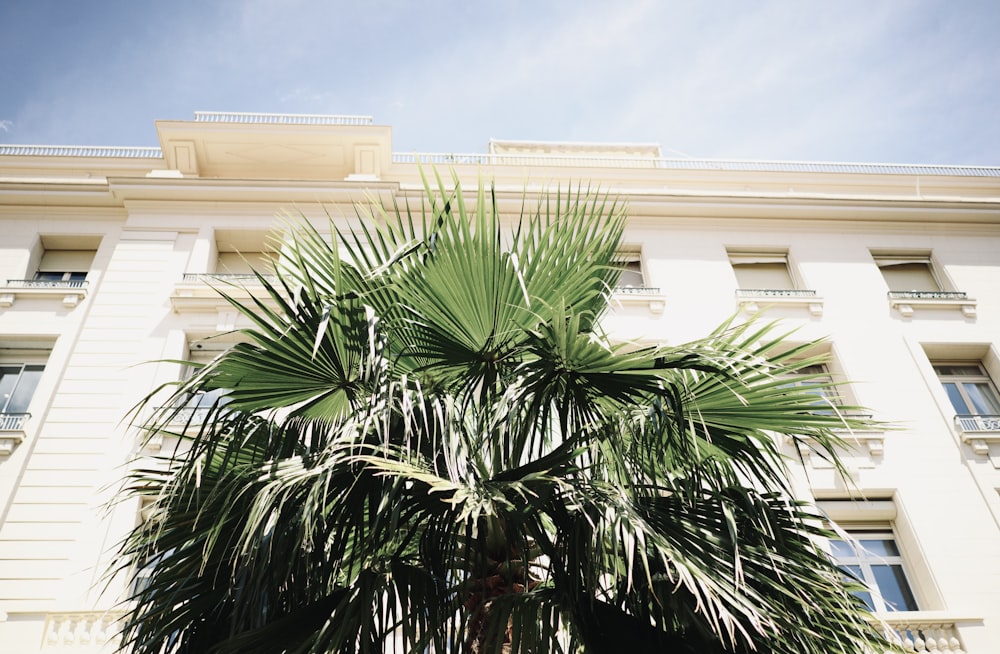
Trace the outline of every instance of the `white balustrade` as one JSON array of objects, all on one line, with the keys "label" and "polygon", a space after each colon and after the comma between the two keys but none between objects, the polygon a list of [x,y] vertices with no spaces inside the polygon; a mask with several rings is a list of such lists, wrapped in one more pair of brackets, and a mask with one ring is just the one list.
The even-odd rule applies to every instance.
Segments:
[{"label": "white balustrade", "polygon": [[45,634],[43,642],[43,651],[108,652],[115,652],[118,639],[119,621],[122,616],[121,612],[69,612],[65,613],[51,613],[46,616]]},{"label": "white balustrade", "polygon": [[942,621],[910,621],[888,618],[887,622],[890,628],[894,630],[895,641],[907,652],[934,652],[940,654],[967,654],[962,644],[954,622]]}]

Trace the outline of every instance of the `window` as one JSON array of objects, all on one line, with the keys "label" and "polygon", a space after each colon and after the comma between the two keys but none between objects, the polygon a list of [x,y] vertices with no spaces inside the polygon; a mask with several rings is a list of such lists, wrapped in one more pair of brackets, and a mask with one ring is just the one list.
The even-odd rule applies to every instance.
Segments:
[{"label": "window", "polygon": [[76,287],[82,286],[92,265],[100,238],[92,236],[76,236],[49,235],[41,237],[42,251],[33,278],[35,282],[47,282],[63,286]]},{"label": "window", "polygon": [[788,386],[794,386],[804,388],[817,396],[817,412],[824,413],[832,413],[832,406],[839,406],[843,403],[841,398],[834,387],[828,386],[834,382],[826,364],[815,364],[800,368],[792,375],[788,377]]},{"label": "window", "polygon": [[729,252],[729,258],[738,283],[738,287],[742,290],[792,290],[796,288],[789,270],[787,253],[741,252]]},{"label": "window", "polygon": [[15,416],[21,416],[25,415],[44,369],[44,365],[38,364],[5,364],[0,364],[0,420],[5,422]]},{"label": "window", "polygon": [[263,274],[269,273],[273,267],[274,254],[269,246],[269,236],[267,231],[252,231],[216,230],[216,244],[217,256],[214,269],[215,275],[240,276],[252,275],[254,270]]},{"label": "window", "polygon": [[645,283],[640,251],[636,250],[634,251],[623,251],[616,254],[615,259],[615,263],[621,268],[621,272],[616,289],[621,290],[632,288],[645,288]]},{"label": "window", "polygon": [[980,362],[946,362],[932,364],[939,378],[957,415],[962,416],[1000,416],[1000,400],[995,387]]},{"label": "window", "polygon": [[883,276],[890,292],[937,292],[943,290],[934,273],[928,254],[873,254],[873,257]]},{"label": "window", "polygon": [[891,528],[859,530],[847,532],[852,540],[830,539],[831,552],[835,560],[846,573],[865,584],[870,590],[856,593],[875,612],[896,611],[916,611],[918,606],[905,573],[903,560]]}]

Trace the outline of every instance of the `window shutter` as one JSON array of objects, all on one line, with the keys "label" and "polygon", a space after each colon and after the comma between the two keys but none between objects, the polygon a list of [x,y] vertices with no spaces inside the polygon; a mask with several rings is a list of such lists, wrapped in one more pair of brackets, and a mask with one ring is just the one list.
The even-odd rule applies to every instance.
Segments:
[{"label": "window shutter", "polygon": [[90,270],[95,254],[94,250],[46,250],[42,256],[38,268],[38,272],[86,272]]}]

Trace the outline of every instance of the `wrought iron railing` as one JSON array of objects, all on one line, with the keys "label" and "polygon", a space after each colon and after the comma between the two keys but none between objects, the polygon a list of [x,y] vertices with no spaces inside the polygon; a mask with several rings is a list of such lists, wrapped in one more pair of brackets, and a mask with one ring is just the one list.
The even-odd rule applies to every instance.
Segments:
[{"label": "wrought iron railing", "polygon": [[0,431],[21,431],[25,422],[30,417],[30,413],[0,413]]},{"label": "wrought iron railing", "polygon": [[653,295],[658,295],[662,290],[658,287],[641,287],[627,286],[621,287],[614,287],[614,293],[619,294]]},{"label": "wrought iron railing", "polygon": [[946,300],[968,300],[967,293],[963,292],[939,291],[889,291],[887,296],[891,299],[917,299]]},{"label": "wrought iron railing", "polygon": [[[185,273],[182,280],[189,283],[200,282],[209,282],[216,281],[238,283],[257,283],[259,280],[257,275],[250,273]],[[277,276],[272,274],[262,274],[261,277],[272,282],[277,280]]]},{"label": "wrought iron railing", "polygon": [[184,425],[200,425],[206,420],[212,408],[209,404],[204,406],[199,406],[181,407],[171,406],[159,407],[157,411],[161,421],[166,421],[166,424],[173,426]]},{"label": "wrought iron railing", "polygon": [[1000,415],[982,414],[970,415],[966,414],[964,415],[955,415],[955,422],[963,432],[985,432],[1000,431]]},{"label": "wrought iron railing", "polygon": [[37,289],[78,289],[85,288],[88,282],[85,280],[51,280],[17,279],[8,279],[6,286],[10,288]]},{"label": "wrought iron railing", "polygon": [[809,298],[816,297],[817,294],[815,290],[785,289],[741,289],[736,290],[737,297],[776,297],[799,298]]}]

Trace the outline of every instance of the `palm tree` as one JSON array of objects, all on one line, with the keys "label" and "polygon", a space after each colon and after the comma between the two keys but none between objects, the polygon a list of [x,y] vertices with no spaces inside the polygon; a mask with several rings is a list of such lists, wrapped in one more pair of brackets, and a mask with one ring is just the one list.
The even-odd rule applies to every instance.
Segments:
[{"label": "palm tree", "polygon": [[[152,515],[121,545],[122,569],[145,568],[146,583],[135,586],[122,643],[138,654],[166,652],[698,652],[851,653],[886,650],[888,643],[823,547],[826,533],[815,509],[792,498],[779,439],[803,440],[838,464],[836,429],[865,426],[867,420],[816,408],[817,389],[788,384],[787,376],[818,362],[769,325],[728,323],[702,341],[675,348],[616,343],[600,329],[620,270],[614,263],[625,221],[624,208],[609,198],[580,190],[548,194],[511,224],[501,218],[493,191],[480,184],[474,202],[436,175],[418,206],[360,210],[357,223],[325,237],[305,220],[291,220],[276,280],[260,275],[270,299],[231,303],[253,323],[236,345],[175,388],[175,406],[196,392],[225,392],[199,427],[190,426],[182,449],[131,474],[128,493],[151,505]],[[147,427],[153,434],[168,430],[171,416],[161,412]]]}]

